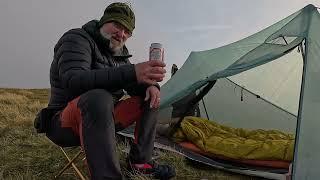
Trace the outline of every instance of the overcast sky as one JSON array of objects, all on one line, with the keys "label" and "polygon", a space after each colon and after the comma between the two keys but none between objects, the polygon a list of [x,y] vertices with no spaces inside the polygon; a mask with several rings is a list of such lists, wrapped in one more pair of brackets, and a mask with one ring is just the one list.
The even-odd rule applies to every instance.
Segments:
[{"label": "overcast sky", "polygon": [[[145,0],[130,1],[136,15],[136,28],[132,38],[128,40],[127,45],[133,57],[130,62],[135,63],[147,60],[149,47],[152,42],[159,42],[163,44],[165,49],[165,60],[167,64],[167,71],[170,71],[172,63],[176,63],[180,67],[192,51],[211,49],[236,41],[252,34],[278,21],[311,3],[319,7],[320,0],[220,0],[163,0],[159,1]],[[108,3],[116,1],[96,0],[92,1],[86,0],[0,0],[0,20],[1,24],[0,33],[0,87],[25,88],[49,88],[49,70],[53,54],[53,47],[63,33],[71,28],[76,28],[93,19],[99,19]]]}]

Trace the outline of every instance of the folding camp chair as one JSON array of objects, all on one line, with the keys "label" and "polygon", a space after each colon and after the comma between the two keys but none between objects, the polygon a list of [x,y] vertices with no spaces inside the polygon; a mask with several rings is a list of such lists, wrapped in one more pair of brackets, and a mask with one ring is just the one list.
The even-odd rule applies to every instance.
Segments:
[{"label": "folding camp chair", "polygon": [[88,179],[85,175],[84,176],[76,165],[76,162],[79,158],[83,164],[86,158],[84,152],[80,146],[80,150],[75,154],[73,158],[70,158],[70,155],[73,153],[66,153],[69,151],[66,149],[75,149],[78,147],[63,147],[59,146],[59,148],[62,152],[68,161],[68,163],[59,171],[57,175],[54,176],[55,179],[59,178],[63,173],[71,167],[74,169],[75,173],[81,180],[85,180]]},{"label": "folding camp chair", "polygon": [[[83,151],[80,146],[80,149],[73,158],[70,158],[66,150],[64,149],[71,148],[75,149],[79,146],[71,147],[62,147],[57,145],[64,155],[68,161],[68,163],[60,170],[58,174],[54,176],[55,179],[59,178],[65,171],[71,167],[75,170],[76,173],[79,177],[82,180],[89,179],[85,177],[78,168],[77,168],[75,163],[78,158],[82,156],[83,157],[82,160],[83,161],[85,160],[85,156],[84,151]],[[34,126],[36,130],[37,133],[46,133],[47,123],[48,119],[52,117],[52,115],[50,111],[46,108],[43,108],[39,113],[38,112],[34,121]],[[53,143],[51,140],[47,139],[49,141]]]}]

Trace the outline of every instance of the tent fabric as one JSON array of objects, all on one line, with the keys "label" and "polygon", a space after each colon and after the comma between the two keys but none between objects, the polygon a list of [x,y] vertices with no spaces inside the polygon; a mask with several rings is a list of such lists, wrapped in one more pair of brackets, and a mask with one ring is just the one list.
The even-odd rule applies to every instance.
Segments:
[{"label": "tent fabric", "polygon": [[[196,90],[205,85],[209,81],[233,75],[266,63],[273,60],[299,44],[305,36],[303,31],[295,34],[293,33],[289,36],[296,36],[296,40],[287,45],[283,45],[268,43],[267,39],[274,36],[274,33],[286,27],[286,24],[292,21],[301,21],[301,18],[294,18],[297,16],[303,16],[304,13],[297,12],[283,20],[258,33],[237,42],[215,49],[197,52],[191,52],[188,58],[181,68],[177,72],[167,83],[162,86],[161,106],[164,107],[168,106],[179,99]],[[198,72],[196,73],[189,73],[191,72]]]},{"label": "tent fabric", "polygon": [[287,54],[269,63],[265,64],[228,78],[239,86],[249,90],[254,93],[266,99],[273,104],[297,116],[298,112],[300,90],[301,88],[301,84],[303,65],[303,59],[299,46]]},{"label": "tent fabric", "polygon": [[[226,78],[220,79],[203,99],[203,101],[206,107],[209,118],[207,116],[202,102],[199,102],[200,108],[200,114],[202,118],[211,119],[220,124],[224,124],[226,126],[249,129],[274,129],[288,133],[295,134],[297,116],[276,106],[272,103],[266,100],[263,95],[256,94],[243,87],[238,85],[234,82]],[[290,98],[290,100],[299,100],[299,96],[294,98]],[[265,81],[255,83],[263,83],[268,80],[263,80]],[[271,83],[267,88],[270,86],[273,87]],[[272,82],[271,77],[269,82]],[[286,91],[280,91],[284,93]]]},{"label": "tent fabric", "polygon": [[193,143],[203,151],[214,156],[221,156],[234,159],[243,160],[277,160],[292,161],[293,157],[294,139],[294,135],[275,130],[264,130],[260,129],[254,130],[248,130],[240,128],[234,128],[221,125],[213,121],[206,120],[206,119],[189,116],[184,118],[181,124],[181,128],[174,134],[174,139],[177,141],[189,141]]},{"label": "tent fabric", "polygon": [[[161,109],[170,108],[172,104],[178,101],[189,94],[193,93],[203,87],[211,81],[232,76],[257,67],[275,60],[279,60],[283,56],[290,53],[299,46],[303,59],[303,65],[301,82],[301,86],[297,108],[296,138],[295,143],[293,169],[293,179],[317,179],[320,175],[318,168],[320,160],[320,142],[318,138],[320,134],[319,130],[320,126],[319,120],[320,114],[320,95],[319,97],[320,88],[320,15],[316,7],[309,5],[295,13],[263,30],[251,36],[236,42],[219,48],[191,53],[184,64],[170,80],[161,87]],[[270,89],[275,93],[279,87],[269,87],[264,89]],[[232,109],[225,109],[226,113],[232,113]],[[277,79],[276,74],[272,78]]]}]

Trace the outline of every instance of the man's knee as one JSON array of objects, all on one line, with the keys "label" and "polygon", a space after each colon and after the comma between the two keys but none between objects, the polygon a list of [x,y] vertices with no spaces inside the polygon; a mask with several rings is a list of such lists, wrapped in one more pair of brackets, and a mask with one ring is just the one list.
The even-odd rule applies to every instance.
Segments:
[{"label": "man's knee", "polygon": [[104,104],[105,105],[109,104],[113,105],[113,99],[112,94],[107,91],[103,89],[93,89],[81,95],[78,105],[79,106],[82,104],[87,104],[93,106],[100,106],[103,102]]},{"label": "man's knee", "polygon": [[83,114],[84,110],[86,113],[95,114],[111,113],[113,111],[114,105],[113,98],[112,94],[107,91],[103,89],[93,89],[95,90],[91,90],[81,95],[78,104],[78,106],[81,110]]},{"label": "man's knee", "polygon": [[159,107],[155,108],[157,107],[150,107],[151,101],[152,100],[147,100],[149,101],[145,101],[144,106],[144,108],[152,113],[157,114],[158,114],[159,110]]}]

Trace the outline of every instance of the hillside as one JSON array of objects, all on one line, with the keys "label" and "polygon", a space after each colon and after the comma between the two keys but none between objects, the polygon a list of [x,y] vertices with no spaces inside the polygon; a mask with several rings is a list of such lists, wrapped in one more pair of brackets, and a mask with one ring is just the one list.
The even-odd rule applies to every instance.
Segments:
[{"label": "hillside", "polygon": [[[49,141],[44,135],[40,135],[36,133],[33,127],[33,120],[38,110],[47,105],[48,93],[48,89],[32,89],[28,90],[22,89],[0,89],[0,172],[0,179],[52,179],[57,172],[65,165],[66,159],[60,151],[58,147]],[[178,173],[176,179],[196,179],[229,180],[254,180],[258,178],[244,176],[233,174],[203,166],[194,166],[186,162],[184,158],[175,154],[168,152],[160,152],[160,161],[168,161],[174,164]],[[125,158],[124,154],[121,150],[127,146],[127,143],[119,140],[118,147],[122,168],[126,172],[124,160]],[[59,179],[76,179],[71,169]],[[132,175],[132,179],[148,179],[145,177],[136,175]],[[86,168],[82,165],[82,170],[86,172]]]}]

